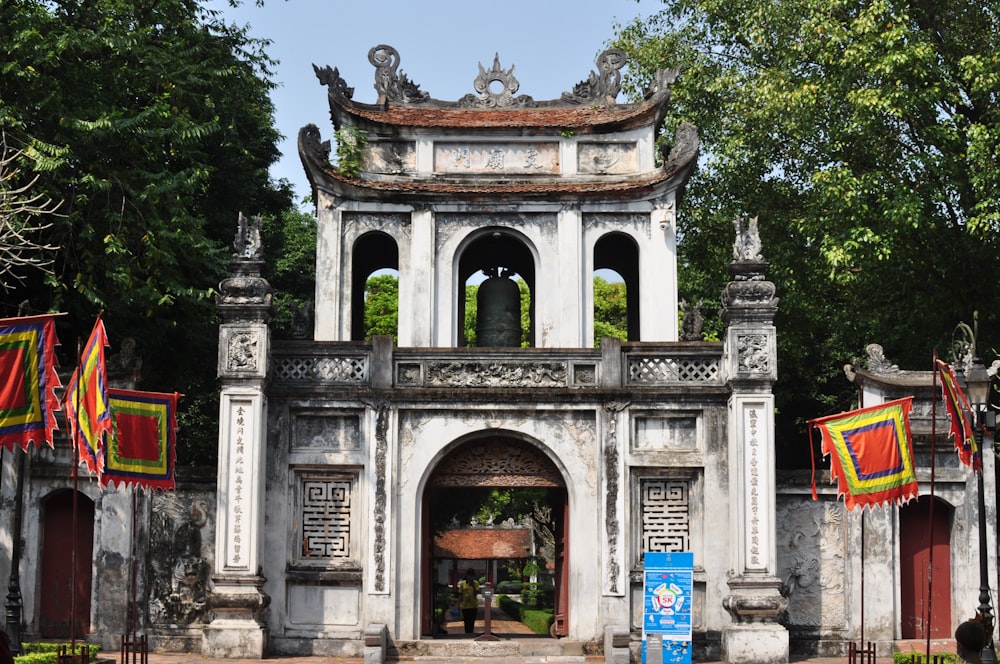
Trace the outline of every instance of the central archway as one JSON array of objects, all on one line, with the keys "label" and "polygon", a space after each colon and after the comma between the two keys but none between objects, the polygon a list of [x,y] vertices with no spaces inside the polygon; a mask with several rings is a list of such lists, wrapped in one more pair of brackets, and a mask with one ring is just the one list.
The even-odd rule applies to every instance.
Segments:
[{"label": "central archway", "polygon": [[514,436],[492,433],[460,443],[441,460],[430,476],[424,490],[421,526],[422,566],[421,634],[425,636],[434,636],[439,627],[435,619],[435,591],[445,585],[435,574],[435,536],[445,528],[444,523],[456,520],[456,515],[470,515],[475,507],[468,502],[493,490],[508,490],[530,492],[535,496],[543,493],[550,519],[552,538],[551,547],[554,617],[551,634],[564,637],[568,631],[568,493],[563,475],[553,461],[538,446]]}]

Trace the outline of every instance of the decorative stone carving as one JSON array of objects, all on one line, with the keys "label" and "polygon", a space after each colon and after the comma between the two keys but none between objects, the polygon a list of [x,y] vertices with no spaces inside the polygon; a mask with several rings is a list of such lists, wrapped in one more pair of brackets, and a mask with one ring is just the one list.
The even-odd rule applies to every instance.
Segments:
[{"label": "decorative stone carving", "polygon": [[226,366],[229,371],[255,371],[258,365],[257,354],[257,339],[252,333],[242,332],[233,335],[229,338],[227,348],[227,361]]},{"label": "decorative stone carving", "polygon": [[208,522],[207,512],[203,505],[185,498],[186,494],[154,495],[155,505],[150,518],[150,550],[156,553],[149,558],[150,585],[149,616],[151,623],[183,626],[201,623],[206,616],[206,599],[208,588],[208,573],[211,567],[203,543],[202,533]]},{"label": "decorative stone carving", "polygon": [[[655,73],[649,85],[644,92],[644,98],[648,99],[653,96],[659,94],[669,94],[669,88],[671,84],[675,82],[680,72],[679,68],[660,69]],[[664,102],[665,103],[669,101],[669,95]]]},{"label": "decorative stone carving", "polygon": [[299,130],[299,145],[300,153],[306,155],[318,164],[328,164],[331,151],[331,143],[329,140],[325,141],[321,141],[321,134],[319,128],[314,124],[309,124]]},{"label": "decorative stone carving", "polygon": [[620,573],[620,564],[618,558],[618,541],[620,528],[617,511],[619,488],[618,467],[619,461],[617,431],[617,415],[627,407],[628,403],[616,402],[609,402],[604,405],[604,409],[608,416],[608,432],[605,450],[605,475],[607,479],[605,499],[605,527],[608,540],[608,565],[607,572],[608,588],[611,593],[616,594],[620,591],[618,586]]},{"label": "decorative stone carving", "polygon": [[704,301],[700,298],[694,306],[689,305],[686,300],[682,299],[680,303],[680,308],[683,315],[681,330],[681,340],[686,341],[701,341],[704,323],[701,310]]},{"label": "decorative stone carving", "polygon": [[369,52],[368,57],[369,61],[376,69],[374,86],[378,94],[377,104],[385,104],[389,102],[404,104],[412,104],[424,102],[430,98],[428,93],[420,90],[418,85],[409,80],[406,74],[401,71],[397,74],[397,70],[400,60],[399,52],[391,46],[382,44],[374,47]]},{"label": "decorative stone carving", "polygon": [[[491,69],[487,70],[479,63],[479,74],[474,81],[474,88],[479,96],[468,94],[458,101],[458,105],[464,107],[506,108],[511,107],[530,107],[536,104],[530,96],[524,95],[513,97],[519,88],[519,83],[513,74],[514,66],[505,71],[500,64],[499,56],[497,52]],[[499,89],[493,85],[499,83]]]},{"label": "decorative stone carving", "polygon": [[133,390],[140,377],[142,360],[137,351],[137,340],[131,336],[122,340],[119,352],[112,355],[107,359],[106,366],[109,382],[116,386],[121,385]]},{"label": "decorative stone carving", "polygon": [[885,357],[883,349],[881,345],[873,343],[866,346],[867,360],[867,368],[874,373],[879,374],[900,373],[899,367],[891,362]]},{"label": "decorative stone carving", "polygon": [[313,64],[314,71],[321,85],[328,87],[328,96],[337,96],[348,99],[353,98],[354,88],[348,86],[345,80],[341,77],[337,68],[332,69],[328,66],[320,68]]},{"label": "decorative stone carving", "polygon": [[238,227],[234,242],[235,253],[230,264],[231,276],[220,282],[216,304],[224,321],[267,322],[271,319],[272,289],[268,281],[260,276],[264,263],[262,259],[261,218],[258,214],[250,223],[241,211],[238,216]]},{"label": "decorative stone carving", "polygon": [[737,334],[738,367],[741,372],[767,374],[770,370],[768,340],[766,334]]},{"label": "decorative stone carving", "polygon": [[692,162],[697,156],[700,145],[700,139],[697,127],[693,123],[683,122],[676,128],[673,145],[668,145],[663,148],[661,153],[664,159],[664,166],[666,170],[671,171],[681,168]]},{"label": "decorative stone carving", "polygon": [[509,439],[488,439],[467,444],[445,459],[434,473],[429,486],[438,487],[564,487],[564,482],[558,470],[549,458],[539,450],[527,444],[513,445]]},{"label": "decorative stone carving", "polygon": [[374,544],[375,566],[375,578],[374,583],[376,592],[385,592],[385,579],[386,567],[385,554],[386,550],[385,533],[385,524],[388,518],[386,509],[387,503],[386,483],[388,442],[387,431],[389,415],[389,409],[387,404],[381,402],[376,409],[376,456],[375,465],[376,477],[374,518],[375,522],[375,540]]},{"label": "decorative stone carving", "polygon": [[771,324],[778,305],[778,300],[775,296],[775,285],[765,279],[765,269],[767,265],[763,260],[761,254],[762,246],[758,231],[757,217],[752,218],[746,226],[742,217],[735,217],[734,222],[736,237],[733,247],[733,259],[729,266],[729,270],[733,278],[722,292],[723,319],[727,324],[732,325],[738,322]]},{"label": "decorative stone carving", "polygon": [[844,625],[847,620],[847,600],[844,583],[847,552],[846,547],[849,538],[844,509],[834,501],[803,503],[786,499],[776,510],[777,522],[782,524],[777,544],[779,577],[782,581],[782,593],[788,600],[787,618],[790,625],[820,627],[824,625]]},{"label": "decorative stone carving", "polygon": [[565,363],[535,363],[511,361],[507,362],[456,362],[428,363],[425,368],[425,386],[469,387],[561,387],[567,385],[567,369]]},{"label": "decorative stone carving", "polygon": [[621,70],[627,62],[627,57],[622,49],[608,49],[601,53],[596,62],[599,73],[591,71],[587,79],[582,81],[574,86],[572,93],[564,92],[561,96],[562,101],[575,104],[596,104],[604,106],[614,105],[621,86]]},{"label": "decorative stone carving", "polygon": [[238,228],[234,240],[235,253],[233,259],[243,259],[258,260],[262,258],[262,242],[261,238],[262,218],[261,214],[255,215],[249,223],[242,211],[238,215]]},{"label": "decorative stone carving", "polygon": [[762,262],[761,251],[762,247],[758,229],[758,218],[754,217],[748,220],[748,224],[744,226],[744,218],[737,216],[733,221],[736,232],[736,238],[733,248],[733,260],[744,262]]},{"label": "decorative stone carving", "polygon": [[301,306],[296,302],[292,300],[291,307],[291,338],[300,340],[309,338],[313,320],[312,313],[312,301],[305,301]]}]

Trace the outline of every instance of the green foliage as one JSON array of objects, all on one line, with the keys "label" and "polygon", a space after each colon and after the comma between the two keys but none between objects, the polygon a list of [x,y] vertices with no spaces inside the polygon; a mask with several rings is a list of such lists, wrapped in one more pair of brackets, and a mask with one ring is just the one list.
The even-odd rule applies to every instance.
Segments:
[{"label": "green foliage", "polygon": [[464,337],[465,345],[469,347],[475,346],[477,337],[476,330],[476,324],[478,312],[478,285],[466,285],[465,290],[465,308],[464,329]]},{"label": "green foliage", "polygon": [[[893,652],[893,664],[925,664],[929,659],[923,653],[911,652]],[[933,654],[931,661],[935,664],[958,664],[959,660],[956,654],[948,652]]]},{"label": "green foliage", "polygon": [[393,337],[394,342],[398,342],[398,277],[389,274],[370,277],[366,282],[365,301],[365,339],[369,340],[375,335],[389,335]]},{"label": "green foliage", "polygon": [[527,626],[533,633],[546,635],[550,634],[550,628],[554,620],[554,614],[552,609],[535,609],[529,608],[505,595],[501,595],[498,600],[498,606],[503,612]]},{"label": "green foliage", "polygon": [[594,333],[595,347],[599,347],[601,339],[605,337],[615,337],[626,342],[628,338],[627,319],[627,294],[624,282],[609,282],[599,276],[595,276],[593,281],[594,299]]},{"label": "green foliage", "polygon": [[60,214],[41,240],[58,247],[51,277],[33,279],[6,296],[4,315],[13,315],[14,304],[27,300],[33,311],[62,311],[70,314],[57,320],[62,367],[74,366],[76,339],[86,339],[98,311],[102,308],[113,355],[126,337],[135,337],[143,361],[141,389],[181,392],[179,454],[192,447],[194,457],[211,458],[216,444],[217,401],[204,410],[214,389],[218,321],[214,305],[215,287],[226,274],[238,213],[275,215],[292,205],[288,183],[271,183],[267,169],[279,156],[270,97],[272,61],[263,52],[267,43],[251,39],[244,28],[226,24],[218,13],[193,0],[167,0],[140,4],[127,0],[14,0],[0,3],[0,41],[5,47],[0,65],[0,124],[12,147],[25,150],[19,168],[40,175],[33,192],[61,203]]},{"label": "green foliage", "polygon": [[362,171],[364,151],[367,144],[367,134],[359,128],[351,126],[345,126],[335,132],[337,161],[337,166],[341,174],[348,178],[352,178]]},{"label": "green foliage", "polygon": [[843,378],[841,365],[861,355],[867,343],[879,343],[899,366],[928,369],[933,348],[945,349],[955,324],[982,311],[980,349],[997,347],[1000,336],[1000,292],[986,276],[1000,249],[1000,109],[999,5],[968,0],[924,5],[898,1],[751,0],[737,4],[710,0],[669,0],[659,15],[622,27],[615,42],[636,62],[625,83],[636,94],[656,69],[677,66],[683,72],[672,88],[672,113],[664,129],[668,140],[682,120],[699,126],[703,151],[678,213],[680,292],[689,301],[715,301],[726,282],[735,215],[758,216],[769,278],[778,285],[781,302],[777,319],[780,373],[776,387],[779,466],[809,466],[806,419],[853,407],[854,387]]},{"label": "green foliage", "polygon": [[315,290],[315,260],[317,228],[315,218],[310,212],[290,208],[280,213],[276,218],[264,218],[263,242],[267,264],[265,275],[273,290],[274,317],[271,326],[276,336],[288,338],[295,335],[294,327],[296,312],[311,311]]},{"label": "green foliage", "polygon": [[[68,652],[70,643],[42,642],[22,643],[23,654],[14,657],[14,664],[56,664],[58,660],[58,649],[65,646]],[[82,652],[83,648],[89,649],[89,661],[94,661],[101,649],[100,645],[94,644],[77,643],[75,653]]]}]

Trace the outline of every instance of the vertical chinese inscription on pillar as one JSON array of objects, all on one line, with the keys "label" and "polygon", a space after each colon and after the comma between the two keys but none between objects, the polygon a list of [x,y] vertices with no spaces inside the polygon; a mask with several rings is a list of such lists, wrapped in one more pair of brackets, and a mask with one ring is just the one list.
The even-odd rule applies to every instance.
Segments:
[{"label": "vertical chinese inscription on pillar", "polygon": [[386,404],[379,404],[376,411],[376,469],[375,506],[374,514],[375,524],[375,590],[382,593],[385,589],[386,583],[385,575],[386,567],[386,558],[385,524],[387,517],[387,499],[386,490],[387,456],[388,441],[387,437],[388,415],[388,408]]},{"label": "vertical chinese inscription on pillar", "polygon": [[619,402],[609,402],[603,406],[608,415],[608,431],[605,455],[606,495],[605,514],[605,525],[608,544],[608,591],[617,595],[620,570],[618,558],[618,541],[620,529],[618,514],[618,496],[619,492],[618,469],[619,462],[617,428],[617,414],[626,408],[627,404]]},{"label": "vertical chinese inscription on pillar", "polygon": [[244,521],[244,516],[248,514],[248,508],[246,476],[246,446],[252,441],[253,427],[251,410],[246,403],[235,402],[231,410],[231,428],[233,439],[228,464],[229,485],[231,489],[229,493],[228,524],[228,548],[226,562],[228,568],[248,569],[247,544],[247,527],[252,528],[252,524]]},{"label": "vertical chinese inscription on pillar", "polygon": [[763,567],[761,560],[760,524],[761,502],[760,443],[757,408],[749,408],[746,413],[747,439],[747,482],[749,490],[747,494],[747,560],[750,567],[758,568]]}]

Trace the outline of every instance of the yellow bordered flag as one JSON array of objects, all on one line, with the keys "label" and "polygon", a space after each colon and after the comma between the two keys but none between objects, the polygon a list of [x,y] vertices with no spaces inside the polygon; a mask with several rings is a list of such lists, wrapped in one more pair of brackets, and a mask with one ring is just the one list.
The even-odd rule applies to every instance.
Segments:
[{"label": "yellow bordered flag", "polygon": [[104,434],[110,430],[111,423],[106,384],[105,349],[108,343],[103,323],[99,316],[80,357],[80,364],[73,373],[63,398],[63,402],[71,440],[78,446],[81,458],[92,472],[100,476],[102,470]]},{"label": "yellow bordered flag", "polygon": [[[838,495],[843,495],[847,509],[871,507],[887,504],[901,504],[917,496],[918,488],[914,465],[909,418],[913,397],[907,397],[882,404],[808,421],[811,429],[819,429],[822,435],[822,454],[830,455],[831,475],[838,485]],[[812,492],[815,498],[815,480]]]},{"label": "yellow bordered flag", "polygon": [[953,437],[954,443],[960,459],[966,466],[971,466],[974,471],[980,471],[982,461],[981,452],[976,442],[974,434],[973,413],[968,401],[958,382],[951,366],[939,359],[935,359],[935,365],[941,378],[942,394],[950,421],[949,435]]},{"label": "yellow bordered flag", "polygon": [[111,437],[105,448],[105,458],[100,483],[104,486],[117,483],[121,486],[135,485],[148,489],[168,490],[175,488],[176,425],[177,393],[158,393],[116,389],[112,388],[108,391],[113,424]]},{"label": "yellow bordered flag", "polygon": [[59,344],[55,334],[54,314],[0,320],[0,408],[0,447],[12,450],[17,446],[25,450],[31,442],[53,446],[53,433],[57,426],[55,412],[59,410],[59,402],[54,391],[60,384],[56,370],[55,346]]}]

